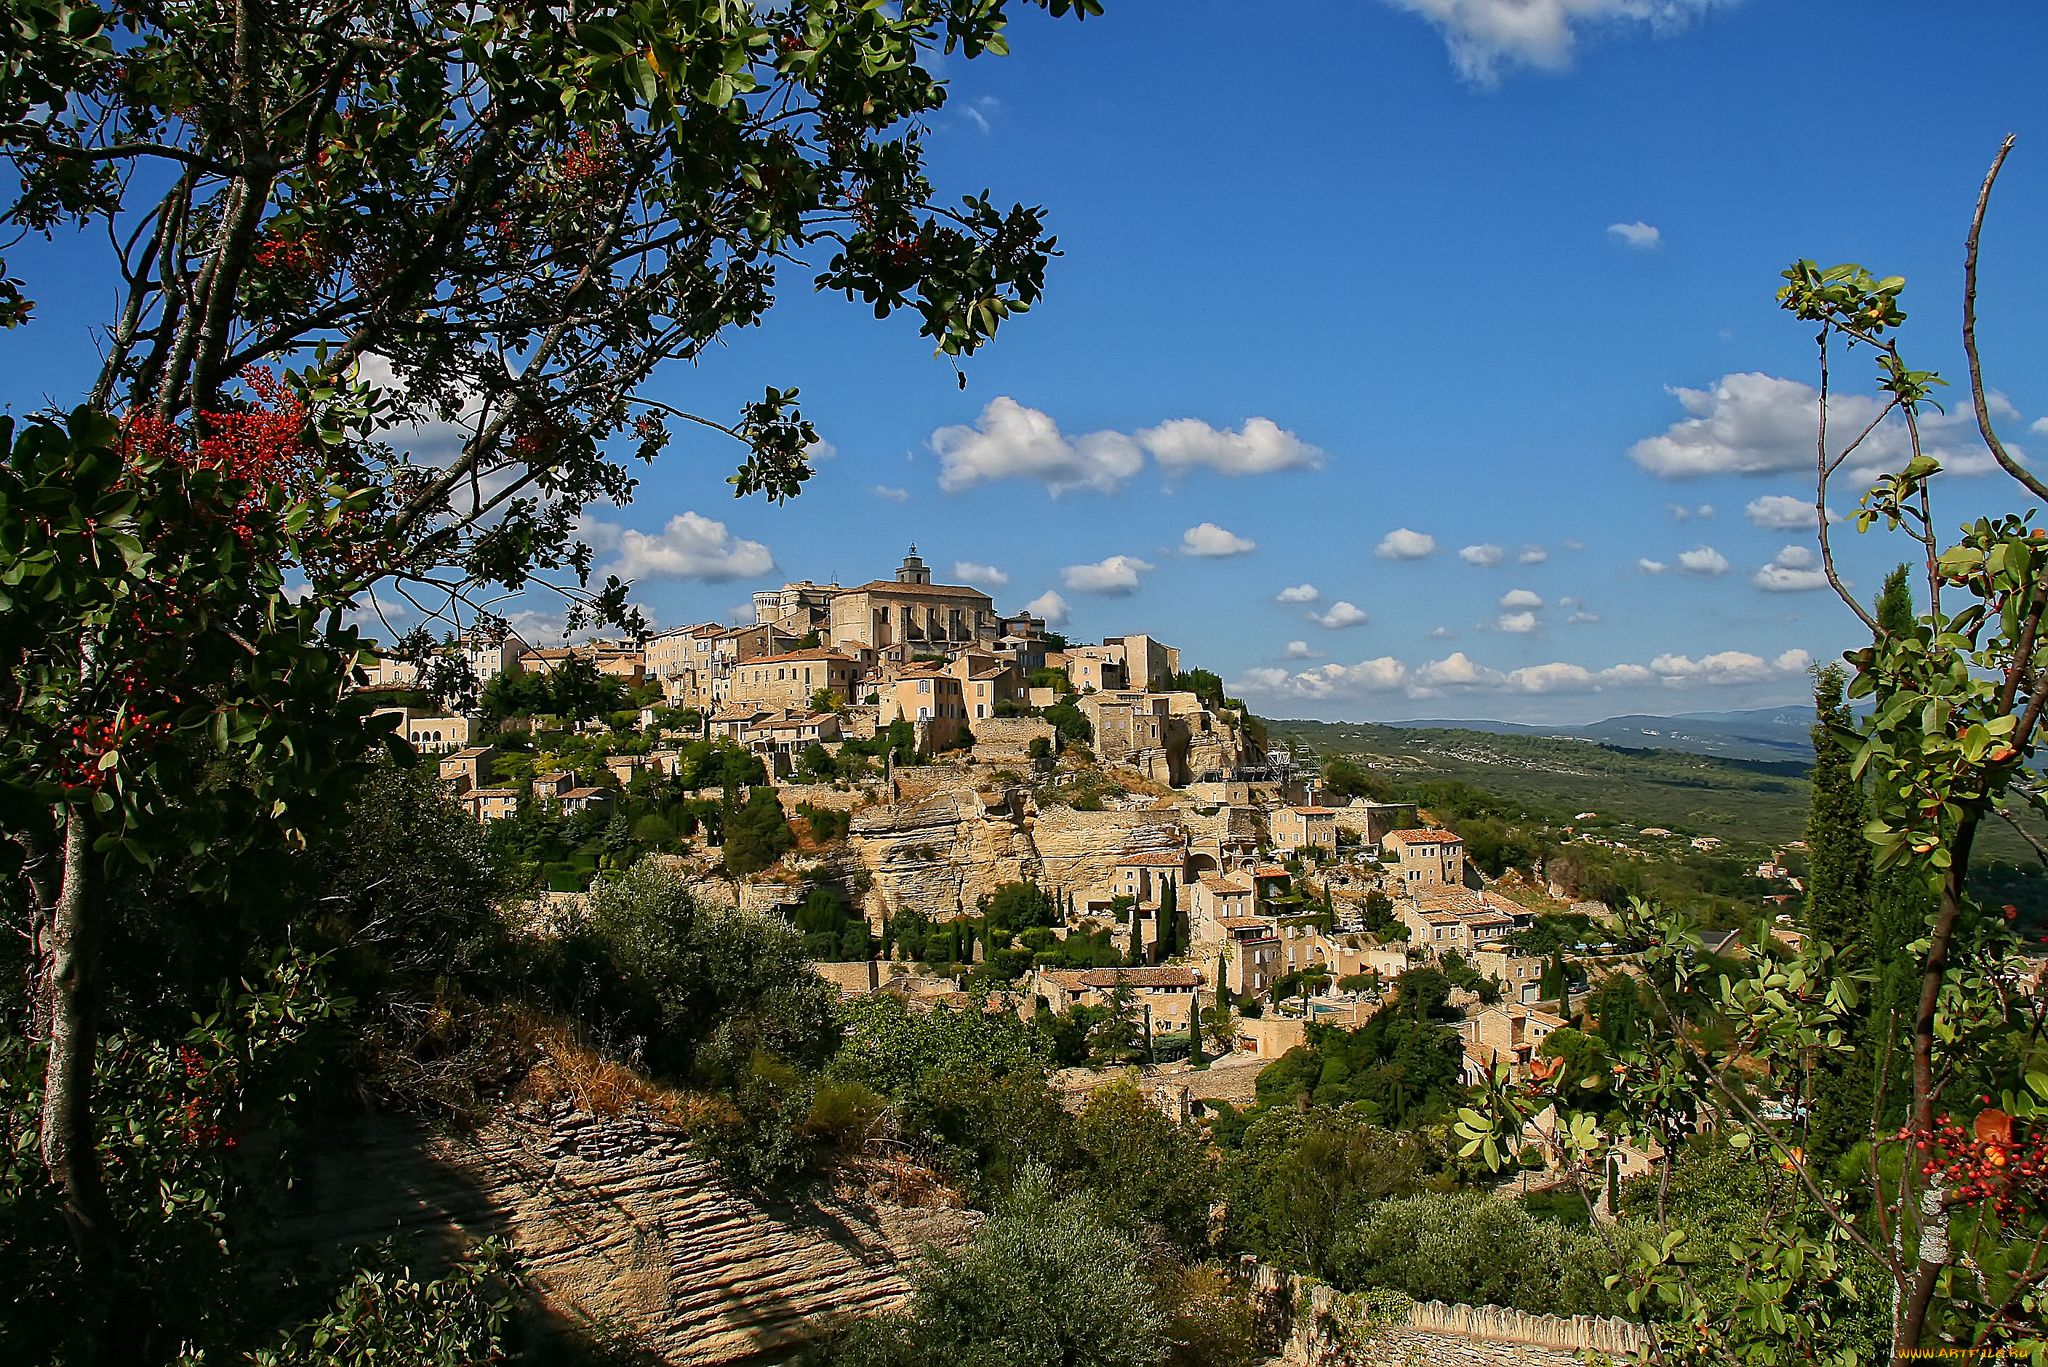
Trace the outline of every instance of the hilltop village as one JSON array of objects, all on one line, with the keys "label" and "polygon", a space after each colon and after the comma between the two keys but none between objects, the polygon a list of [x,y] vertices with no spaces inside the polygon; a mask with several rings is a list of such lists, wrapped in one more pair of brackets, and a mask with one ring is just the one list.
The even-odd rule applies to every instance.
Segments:
[{"label": "hilltop village", "polygon": [[1022,1013],[1088,1007],[1131,1022],[1130,1058],[1155,1064],[1272,1061],[1305,1042],[1307,1025],[1363,1025],[1412,968],[1436,969],[1446,1006],[1461,1013],[1465,1082],[1501,1058],[1525,1067],[1587,980],[1583,961],[1529,947],[1541,917],[1567,917],[1579,934],[1606,908],[1562,901],[1563,890],[1487,884],[1452,831],[1431,827],[1416,807],[1357,799],[1325,806],[1314,767],[1297,765],[1212,673],[1183,669],[1179,651],[1143,633],[1073,644],[1027,613],[1003,615],[979,589],[936,583],[913,547],[893,577],[848,587],[799,581],[755,594],[753,623],[682,625],[639,639],[536,649],[506,629],[443,646],[477,701],[460,711],[423,690],[434,668],[388,660],[365,685],[399,698],[404,731],[513,864],[531,873],[540,908],[575,901],[601,872],[651,856],[673,864],[698,898],[791,918],[822,973],[848,994],[888,991],[923,1006],[981,1000]]}]

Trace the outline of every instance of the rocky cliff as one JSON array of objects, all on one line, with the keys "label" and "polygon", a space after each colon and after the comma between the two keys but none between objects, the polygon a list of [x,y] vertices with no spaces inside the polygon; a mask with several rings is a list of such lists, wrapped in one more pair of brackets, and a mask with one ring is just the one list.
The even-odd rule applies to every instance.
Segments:
[{"label": "rocky cliff", "polygon": [[944,1204],[892,1169],[854,1167],[837,1188],[778,1202],[737,1190],[692,1151],[680,1129],[644,1114],[603,1119],[560,1106],[505,1115],[471,1136],[441,1135],[421,1124],[389,1118],[365,1119],[332,1131],[296,1187],[282,1253],[325,1256],[393,1236],[425,1255],[491,1236],[505,1240],[525,1258],[546,1310],[561,1320],[629,1331],[661,1361],[683,1367],[781,1358],[831,1318],[892,1309],[909,1293],[902,1266],[926,1244],[957,1249],[971,1232],[976,1215]]}]

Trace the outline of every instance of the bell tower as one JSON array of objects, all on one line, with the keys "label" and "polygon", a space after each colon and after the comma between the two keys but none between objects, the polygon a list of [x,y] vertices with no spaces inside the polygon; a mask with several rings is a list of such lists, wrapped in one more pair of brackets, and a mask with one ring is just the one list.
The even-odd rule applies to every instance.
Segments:
[{"label": "bell tower", "polygon": [[932,581],[930,570],[919,556],[914,543],[910,547],[909,553],[896,573],[896,582],[910,584],[929,585]]}]

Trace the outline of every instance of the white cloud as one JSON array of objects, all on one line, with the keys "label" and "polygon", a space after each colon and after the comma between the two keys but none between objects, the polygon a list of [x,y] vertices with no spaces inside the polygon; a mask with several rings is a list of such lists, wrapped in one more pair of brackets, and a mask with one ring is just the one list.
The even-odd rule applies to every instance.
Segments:
[{"label": "white cloud", "polygon": [[1443,33],[1455,68],[1463,79],[1483,88],[1496,86],[1504,70],[1522,66],[1555,73],[1570,69],[1578,36],[1589,30],[1648,25],[1654,33],[1668,32],[1713,7],[1720,0],[1387,0],[1393,5],[1424,17]]},{"label": "white cloud", "polygon": [[[1708,390],[1673,387],[1670,391],[1692,416],[1672,424],[1664,434],[1635,442],[1628,455],[1649,472],[1672,479],[1721,474],[1765,474],[1814,468],[1818,427],[1818,393],[1809,385],[1756,372],[1726,374]],[[1997,466],[1977,442],[1973,417],[1961,406],[1953,413],[1927,412],[1920,420],[1923,449],[1940,461],[1945,471],[1959,475],[1984,474]],[[1842,477],[1865,484],[1883,472],[1901,467],[1910,456],[1910,442],[1903,424],[1893,417],[1877,427],[1856,451]],[[1839,453],[1877,417],[1881,405],[1869,395],[1849,393],[1832,396],[1829,420],[1830,455]],[[2004,416],[2017,417],[2004,396],[1992,396],[1992,406]]]},{"label": "white cloud", "polygon": [[1327,455],[1263,416],[1246,420],[1241,430],[1217,429],[1195,418],[1173,419],[1135,433],[1137,442],[1150,452],[1168,474],[1180,474],[1199,466],[1229,477],[1322,467]]},{"label": "white cloud", "polygon": [[992,130],[989,115],[996,111],[1000,103],[997,97],[990,95],[984,95],[960,106],[961,110],[985,136]]},{"label": "white cloud", "polygon": [[1458,553],[1461,560],[1470,565],[1485,568],[1499,565],[1505,559],[1506,551],[1504,547],[1490,542],[1463,547]]},{"label": "white cloud", "polygon": [[804,455],[813,462],[835,459],[839,453],[837,447],[828,440],[820,439],[804,447]]},{"label": "white cloud", "polygon": [[953,566],[953,574],[958,581],[992,590],[1004,589],[1011,581],[1010,576],[997,567],[972,561],[956,561]]},{"label": "white cloud", "polygon": [[1294,604],[1313,603],[1319,601],[1320,593],[1314,585],[1305,583],[1300,585],[1285,588],[1275,596],[1275,601],[1285,604]]},{"label": "white cloud", "polygon": [[1072,590],[1114,596],[1124,596],[1136,592],[1141,586],[1140,575],[1156,567],[1132,556],[1113,555],[1099,562],[1065,567],[1062,571],[1064,585]]},{"label": "white cloud", "polygon": [[1674,520],[1681,523],[1697,518],[1711,518],[1715,511],[1712,505],[1704,504],[1692,507],[1676,503],[1667,503],[1666,508]]},{"label": "white cloud", "polygon": [[1826,574],[1818,566],[1818,555],[1811,549],[1801,545],[1786,545],[1770,563],[1760,568],[1751,579],[1756,587],[1772,592],[1795,592],[1827,588]]},{"label": "white cloud", "polygon": [[1656,575],[1664,573],[1668,567],[1666,563],[1648,558],[1639,558],[1636,563],[1639,570],[1643,573],[1649,575]]},{"label": "white cloud", "polygon": [[1306,641],[1296,640],[1288,643],[1285,653],[1285,657],[1291,660],[1305,660],[1321,658],[1323,653],[1311,649]]},{"label": "white cloud", "polygon": [[1585,550],[1585,544],[1583,541],[1575,539],[1566,539],[1563,543],[1566,550],[1575,552]]},{"label": "white cloud", "polygon": [[1606,230],[1607,234],[1619,244],[1638,251],[1655,251],[1662,246],[1661,230],[1640,220],[1631,222],[1610,224]]},{"label": "white cloud", "polygon": [[1025,605],[1026,612],[1043,619],[1048,626],[1057,627],[1065,625],[1070,615],[1070,606],[1060,594],[1050,590]]},{"label": "white cloud", "polygon": [[1812,661],[1806,651],[1793,648],[1771,659],[1739,650],[1710,654],[1697,660],[1681,654],[1662,654],[1647,664],[1624,663],[1597,670],[1576,663],[1557,661],[1503,671],[1484,665],[1461,651],[1412,669],[1390,656],[1349,666],[1330,664],[1294,673],[1274,666],[1249,670],[1233,688],[1242,694],[1308,701],[1353,698],[1400,691],[1412,698],[1440,697],[1451,691],[1536,695],[1661,686],[1677,689],[1699,686],[1712,687],[1781,682],[1806,670]]},{"label": "white cloud", "polygon": [[1591,624],[1599,622],[1601,619],[1598,615],[1584,609],[1579,609],[1572,612],[1566,620],[1567,625]]},{"label": "white cloud", "polygon": [[2037,418],[2027,429],[2037,434],[2048,435],[2048,417]]},{"label": "white cloud", "polygon": [[1415,560],[1434,554],[1439,547],[1432,536],[1405,528],[1397,528],[1384,536],[1375,548],[1375,556],[1390,560]]},{"label": "white cloud", "polygon": [[1322,614],[1310,614],[1310,619],[1327,629],[1340,629],[1364,625],[1370,620],[1368,614],[1350,602],[1340,600],[1332,605],[1328,611]]},{"label": "white cloud", "polygon": [[1389,656],[1352,665],[1328,664],[1295,673],[1278,667],[1250,668],[1232,687],[1233,692],[1244,695],[1309,700],[1353,698],[1399,691],[1409,682],[1409,672],[1402,662]]},{"label": "white cloud", "polygon": [[1684,655],[1663,654],[1650,661],[1649,670],[1667,685],[1676,687],[1698,682],[1716,686],[1767,681],[1775,676],[1803,672],[1812,659],[1806,651],[1793,649],[1769,661],[1749,652],[1729,651],[1708,655],[1696,661]]},{"label": "white cloud", "polygon": [[1220,558],[1248,553],[1256,549],[1256,542],[1237,535],[1211,522],[1205,522],[1184,531],[1181,548],[1184,554],[1197,557]]},{"label": "white cloud", "polygon": [[911,496],[907,489],[878,484],[872,487],[871,492],[876,496],[891,501],[900,503],[907,502]]},{"label": "white cloud", "polygon": [[[1814,503],[1796,496],[1778,494],[1761,496],[1751,501],[1745,506],[1744,515],[1752,524],[1764,529],[1783,531],[1810,529],[1816,527],[1816,512]],[[1828,519],[1831,524],[1840,520],[1840,515],[1829,509]]]},{"label": "white cloud", "polygon": [[724,524],[688,510],[670,519],[661,532],[650,534],[585,516],[579,523],[579,534],[597,551],[613,554],[616,558],[603,567],[604,572],[628,579],[655,578],[685,579],[718,582],[759,577],[775,570],[774,558],[766,544],[735,537]]},{"label": "white cloud", "polygon": [[1537,630],[1539,624],[1535,613],[1531,611],[1502,613],[1494,623],[1498,630],[1514,634],[1528,634]]},{"label": "white cloud", "polygon": [[1681,552],[1677,557],[1678,569],[1682,573],[1699,577],[1713,578],[1724,574],[1730,567],[1728,560],[1714,548],[1703,545],[1689,551]]},{"label": "white cloud", "polygon": [[1112,493],[1143,467],[1143,454],[1133,440],[1117,432],[1100,432],[1068,440],[1048,414],[1023,406],[1006,395],[992,399],[973,426],[947,426],[934,431],[930,444],[941,460],[940,487],[947,492],[958,492],[986,482],[1011,478],[1036,480],[1056,495],[1078,490]]},{"label": "white cloud", "polygon": [[1455,639],[1458,633],[1445,626],[1440,625],[1427,633],[1428,639]]},{"label": "white cloud", "polygon": [[1532,544],[1522,546],[1517,556],[1518,563],[1525,565],[1532,565],[1544,563],[1550,558],[1550,552],[1544,546]]},{"label": "white cloud", "polygon": [[1533,591],[1517,588],[1500,597],[1499,606],[1505,609],[1516,610],[1541,609],[1545,604],[1543,599]]}]

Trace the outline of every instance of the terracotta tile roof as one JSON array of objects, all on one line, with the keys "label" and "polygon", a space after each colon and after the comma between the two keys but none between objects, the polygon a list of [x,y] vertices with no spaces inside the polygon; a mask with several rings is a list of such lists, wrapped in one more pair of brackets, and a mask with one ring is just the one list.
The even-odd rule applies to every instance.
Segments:
[{"label": "terracotta tile roof", "polygon": [[1290,876],[1288,872],[1284,867],[1277,865],[1260,865],[1250,871],[1255,878],[1265,878],[1286,877]]},{"label": "terracotta tile roof", "polygon": [[1248,896],[1253,890],[1213,874],[1204,874],[1200,876],[1200,883],[1210,891],[1221,894]]},{"label": "terracotta tile roof", "polygon": [[1174,866],[1184,865],[1186,857],[1183,853],[1168,851],[1142,851],[1118,855],[1115,862],[1118,867]]},{"label": "terracotta tile roof", "polygon": [[462,795],[463,799],[499,797],[516,798],[519,790],[507,787],[472,788],[468,793]]},{"label": "terracotta tile roof", "polygon": [[1199,985],[1202,976],[1193,970],[1182,966],[1160,965],[1162,966],[1084,970],[1081,975],[1087,986],[1112,988],[1121,985],[1143,988],[1176,987],[1191,987]]},{"label": "terracotta tile roof", "polygon": [[1072,992],[1080,990],[1086,986],[1087,970],[1047,970],[1040,970],[1040,975],[1065,991]]},{"label": "terracotta tile roof", "polygon": [[1218,924],[1226,929],[1258,928],[1273,929],[1272,923],[1264,917],[1226,917],[1218,919]]},{"label": "terracotta tile roof", "polygon": [[1463,844],[1459,836],[1449,831],[1437,828],[1425,828],[1391,832],[1383,838],[1383,842],[1394,841],[1405,843]]},{"label": "terracotta tile roof", "polygon": [[973,587],[932,584],[911,584],[890,580],[876,580],[844,590],[849,593],[890,593],[917,596],[963,597],[977,598],[992,603],[991,596]]},{"label": "terracotta tile roof", "polygon": [[1306,816],[1320,816],[1324,815],[1333,816],[1338,809],[1322,806],[1299,806],[1284,808],[1285,811]]},{"label": "terracotta tile roof", "polygon": [[762,665],[795,661],[836,661],[853,663],[852,657],[830,648],[814,648],[754,658],[744,662],[746,667],[757,667]]}]

